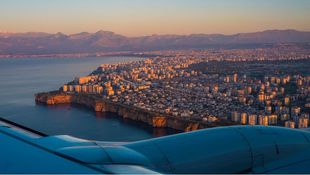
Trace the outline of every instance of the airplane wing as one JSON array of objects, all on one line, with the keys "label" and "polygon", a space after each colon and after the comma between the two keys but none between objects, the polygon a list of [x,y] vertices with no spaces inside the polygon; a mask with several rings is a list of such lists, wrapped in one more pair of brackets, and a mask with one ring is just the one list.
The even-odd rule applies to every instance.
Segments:
[{"label": "airplane wing", "polygon": [[72,174],[77,173],[81,174],[111,173],[122,174],[126,173],[133,174],[137,174],[174,173],[172,174],[195,173],[310,173],[310,133],[306,131],[277,127],[253,126],[238,126],[211,128],[192,132],[184,133],[147,140],[127,143],[102,142],[85,140],[65,135],[53,136],[48,136],[25,127],[19,127],[12,122],[2,121],[0,125],[0,173],[53,173]]},{"label": "airplane wing", "polygon": [[[99,142],[85,140],[65,135],[57,136],[49,136],[1,118],[0,123],[0,174],[19,174],[23,173],[36,174],[59,174],[101,174],[112,173],[121,174],[125,173],[136,174],[154,174],[154,172],[134,163],[129,164],[125,164],[113,162],[105,148],[108,144],[111,148],[123,143]],[[130,158],[131,155],[126,155]]]}]

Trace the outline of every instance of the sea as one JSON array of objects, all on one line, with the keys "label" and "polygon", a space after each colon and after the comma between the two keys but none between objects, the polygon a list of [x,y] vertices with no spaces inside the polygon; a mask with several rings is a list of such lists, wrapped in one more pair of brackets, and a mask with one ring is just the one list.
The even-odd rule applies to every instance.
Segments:
[{"label": "sea", "polygon": [[119,141],[123,142],[136,141],[178,133],[174,130],[165,128],[153,128],[144,123],[125,119],[114,113],[97,113],[92,110],[81,106],[69,105],[61,105],[51,106],[39,105],[35,103],[34,93],[56,90],[64,84],[72,80],[76,77],[88,75],[94,70],[102,64],[117,63],[142,60],[144,58],[136,57],[88,57],[86,58],[4,58],[0,59],[0,117],[1,117],[27,127],[49,135],[69,135],[80,138],[85,139],[103,141]]}]

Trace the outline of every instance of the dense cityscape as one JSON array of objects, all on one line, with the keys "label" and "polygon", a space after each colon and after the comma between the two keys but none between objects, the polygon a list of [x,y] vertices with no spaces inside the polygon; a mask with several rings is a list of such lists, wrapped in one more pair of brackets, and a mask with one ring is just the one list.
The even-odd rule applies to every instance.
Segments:
[{"label": "dense cityscape", "polygon": [[61,88],[64,92],[69,93],[95,94],[105,100],[150,112],[154,112],[173,117],[192,120],[202,123],[224,123],[228,121],[234,124],[253,125],[275,125],[293,128],[306,128],[309,124],[310,98],[309,96],[310,86],[310,54],[309,50],[292,45],[280,45],[272,48],[248,49],[219,49],[197,50],[161,51],[142,53],[156,56],[139,61],[115,64],[104,64],[89,75],[84,77],[78,77]]}]

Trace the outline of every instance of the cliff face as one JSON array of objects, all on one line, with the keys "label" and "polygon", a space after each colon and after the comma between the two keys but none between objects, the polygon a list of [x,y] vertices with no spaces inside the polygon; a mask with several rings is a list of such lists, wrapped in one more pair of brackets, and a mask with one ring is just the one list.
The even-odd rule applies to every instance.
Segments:
[{"label": "cliff face", "polygon": [[139,121],[146,123],[154,127],[167,127],[178,130],[186,131],[191,131],[204,128],[209,127],[204,124],[168,116],[164,116],[159,114],[153,113],[132,107],[110,102],[103,99],[99,97],[94,95],[80,94],[73,94],[65,93],[58,91],[47,93],[40,93],[35,95],[35,99],[37,103],[48,105],[52,105],[69,103],[82,105],[91,108],[97,112],[112,112],[116,113],[124,118],[127,118],[132,120]]},{"label": "cliff face", "polygon": [[70,102],[72,98],[71,96],[61,95],[57,95],[59,96],[56,96],[52,98],[48,99],[46,103],[49,105],[60,104],[70,103]]},{"label": "cliff face", "polygon": [[43,93],[45,94],[41,93],[43,94],[36,94],[36,99],[35,97],[36,102],[43,103],[48,105],[63,104],[70,103],[72,99],[72,96],[60,93]]}]

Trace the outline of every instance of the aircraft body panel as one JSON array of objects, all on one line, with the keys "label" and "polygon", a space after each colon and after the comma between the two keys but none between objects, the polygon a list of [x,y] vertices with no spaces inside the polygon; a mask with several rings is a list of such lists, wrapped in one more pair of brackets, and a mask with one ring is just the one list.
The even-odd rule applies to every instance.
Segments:
[{"label": "aircraft body panel", "polygon": [[18,137],[8,134],[11,132],[0,132],[0,174],[11,173],[17,174],[24,173],[66,173],[70,174],[79,173],[90,173],[95,174],[99,172],[81,164],[72,161],[59,156],[53,153],[39,147],[32,145],[31,143],[31,139],[29,139],[30,142],[26,142]]},{"label": "aircraft body panel", "polygon": [[242,126],[220,127],[201,130],[135,142],[127,143],[102,142],[85,140],[65,135],[53,136],[42,136],[28,132],[5,123],[0,123],[0,153],[1,157],[0,162],[0,173],[85,173],[89,174],[100,173],[174,173],[310,173],[310,133],[302,130],[275,127],[255,126]]}]

